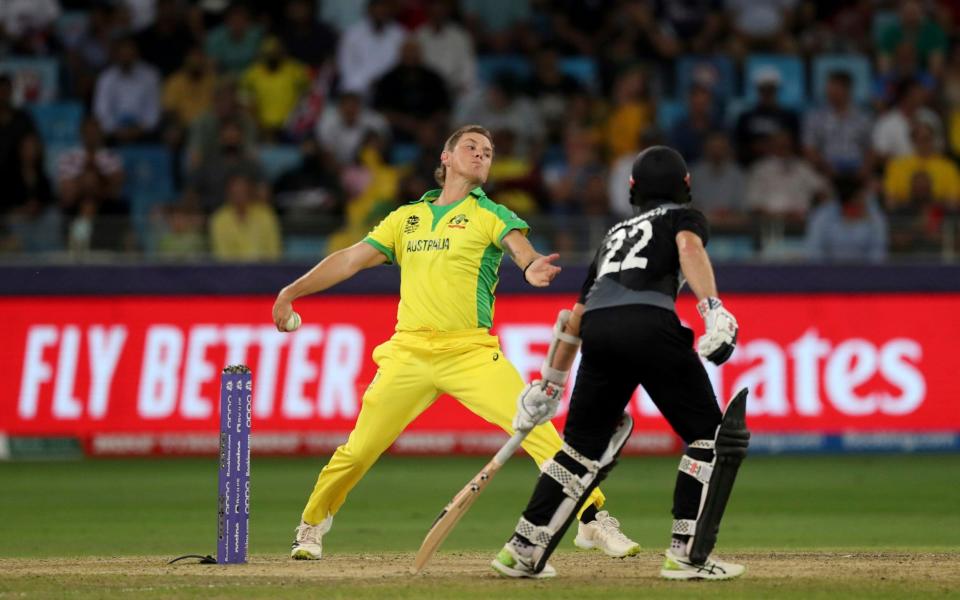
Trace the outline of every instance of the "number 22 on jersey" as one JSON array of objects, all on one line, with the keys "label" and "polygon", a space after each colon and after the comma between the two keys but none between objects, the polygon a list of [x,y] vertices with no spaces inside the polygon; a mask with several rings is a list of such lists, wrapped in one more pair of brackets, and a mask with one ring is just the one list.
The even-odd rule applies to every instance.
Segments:
[{"label": "number 22 on jersey", "polygon": [[[642,269],[646,267],[648,262],[647,258],[639,256],[640,252],[648,245],[652,237],[652,225],[650,221],[644,220],[630,227],[623,227],[613,232],[608,241],[596,276],[597,280],[607,274],[632,269]],[[633,242],[623,260],[614,260],[626,242]]]}]

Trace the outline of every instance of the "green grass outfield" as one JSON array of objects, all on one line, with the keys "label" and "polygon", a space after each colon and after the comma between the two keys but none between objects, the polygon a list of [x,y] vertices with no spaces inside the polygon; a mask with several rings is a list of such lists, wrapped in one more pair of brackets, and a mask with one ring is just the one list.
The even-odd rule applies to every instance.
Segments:
[{"label": "green grass outfield", "polygon": [[[621,520],[624,530],[650,551],[632,561],[615,561],[573,551],[569,532],[557,561],[561,576],[553,582],[521,582],[493,579],[485,564],[508,537],[532,488],[535,472],[529,459],[519,457],[507,464],[449,538],[435,566],[415,579],[402,572],[440,508],[483,464],[487,458],[383,458],[354,490],[324,542],[328,561],[302,564],[284,560],[300,511],[324,460],[254,458],[252,467],[250,565],[241,567],[163,566],[164,559],[187,553],[215,553],[217,465],[215,459],[135,460],[0,463],[0,598],[75,595],[98,598],[104,595],[160,597],[398,597],[613,598],[640,591],[672,598],[703,596],[706,584],[661,582],[655,578],[657,553],[667,542],[676,458],[625,458],[604,486],[610,511]],[[742,468],[717,548],[722,555],[741,556],[749,569],[743,580],[711,585],[709,597],[873,597],[960,596],[960,455],[750,457]],[[145,557],[124,561],[97,557]]]}]

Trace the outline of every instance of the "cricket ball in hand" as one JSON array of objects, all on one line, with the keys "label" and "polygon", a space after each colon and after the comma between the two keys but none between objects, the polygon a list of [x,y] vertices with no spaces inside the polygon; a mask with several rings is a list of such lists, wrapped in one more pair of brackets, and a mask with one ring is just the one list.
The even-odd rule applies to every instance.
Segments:
[{"label": "cricket ball in hand", "polygon": [[300,315],[296,312],[292,312],[286,321],[284,325],[285,331],[290,332],[294,331],[301,326],[301,319]]}]

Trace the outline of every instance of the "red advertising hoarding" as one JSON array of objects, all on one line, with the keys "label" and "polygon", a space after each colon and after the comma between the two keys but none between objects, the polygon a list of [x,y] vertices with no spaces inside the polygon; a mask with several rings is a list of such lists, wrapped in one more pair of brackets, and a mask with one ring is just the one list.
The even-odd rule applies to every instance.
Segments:
[{"label": "red advertising hoarding", "polygon": [[[292,334],[279,334],[269,321],[272,297],[84,297],[5,298],[0,301],[6,324],[0,333],[0,361],[8,383],[0,389],[0,432],[9,436],[58,435],[81,437],[95,454],[138,452],[194,453],[215,450],[220,370],[225,364],[246,363],[254,372],[254,447],[267,452],[327,451],[345,438],[357,416],[364,388],[375,374],[371,350],[391,335],[397,310],[395,296],[316,296],[296,303],[305,325]],[[740,345],[727,365],[707,367],[721,400],[742,386],[750,387],[749,424],[756,433],[824,434],[960,432],[960,379],[956,375],[954,343],[960,333],[960,294],[781,295],[726,295],[725,302],[741,323]],[[571,296],[516,295],[497,299],[495,323],[504,353],[526,377],[538,372],[558,309],[571,305]],[[393,450],[403,452],[488,451],[503,439],[486,423],[445,396],[412,424]],[[642,390],[631,402],[637,432],[629,449],[635,451],[672,451],[678,443]],[[681,300],[679,311],[699,335],[703,328],[689,297]]]}]

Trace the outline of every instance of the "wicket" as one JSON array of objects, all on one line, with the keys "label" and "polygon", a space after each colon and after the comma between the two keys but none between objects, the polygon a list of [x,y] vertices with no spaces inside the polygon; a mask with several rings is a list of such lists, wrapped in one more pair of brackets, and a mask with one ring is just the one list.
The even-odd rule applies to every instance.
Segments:
[{"label": "wicket", "polygon": [[221,377],[220,414],[220,437],[219,441],[220,459],[219,476],[217,564],[237,564],[247,562],[249,534],[250,468],[250,447],[252,376],[250,369],[244,365],[234,365],[224,368]]}]

